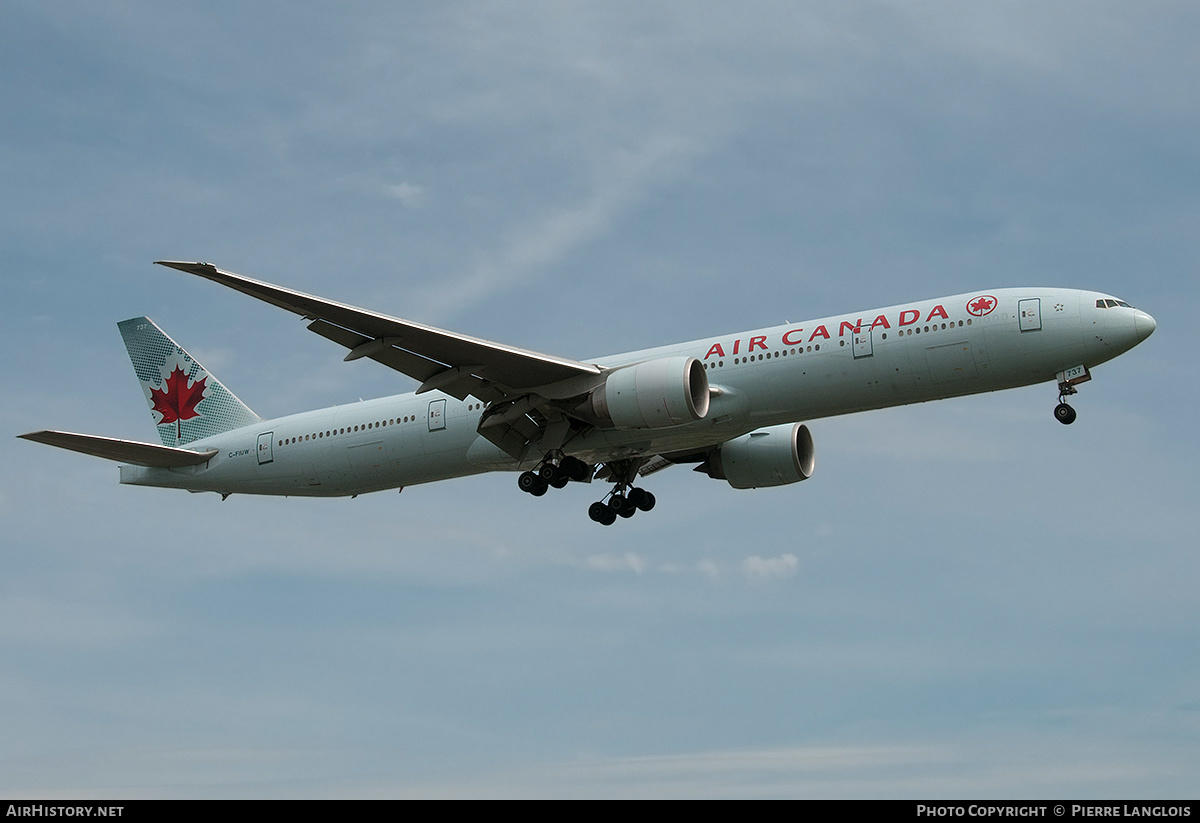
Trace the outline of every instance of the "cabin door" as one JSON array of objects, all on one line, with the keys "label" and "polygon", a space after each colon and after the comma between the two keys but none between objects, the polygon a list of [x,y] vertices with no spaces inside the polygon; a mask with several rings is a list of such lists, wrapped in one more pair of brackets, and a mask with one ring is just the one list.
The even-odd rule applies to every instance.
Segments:
[{"label": "cabin door", "polygon": [[257,444],[257,460],[259,465],[268,464],[273,462],[273,432],[266,432],[258,435]]},{"label": "cabin door", "polygon": [[446,399],[430,401],[428,413],[428,423],[429,431],[441,430],[445,428],[445,417]]},{"label": "cabin door", "polygon": [[862,328],[858,331],[854,332],[853,337],[853,357],[856,359],[873,356],[872,332],[871,327]]},{"label": "cabin door", "polygon": [[1041,326],[1040,305],[1040,299],[1036,298],[1019,300],[1018,305],[1019,327],[1021,332],[1040,330]]}]

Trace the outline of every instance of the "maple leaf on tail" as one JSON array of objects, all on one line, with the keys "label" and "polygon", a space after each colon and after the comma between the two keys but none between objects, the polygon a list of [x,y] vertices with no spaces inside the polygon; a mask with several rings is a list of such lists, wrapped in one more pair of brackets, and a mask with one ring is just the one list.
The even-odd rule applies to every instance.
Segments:
[{"label": "maple leaf on tail", "polygon": [[203,400],[207,377],[198,380],[188,386],[187,378],[182,369],[176,366],[167,379],[165,391],[150,387],[153,410],[162,414],[162,419],[157,425],[176,423],[177,433],[177,440],[181,439],[181,422],[200,416],[195,407]]}]

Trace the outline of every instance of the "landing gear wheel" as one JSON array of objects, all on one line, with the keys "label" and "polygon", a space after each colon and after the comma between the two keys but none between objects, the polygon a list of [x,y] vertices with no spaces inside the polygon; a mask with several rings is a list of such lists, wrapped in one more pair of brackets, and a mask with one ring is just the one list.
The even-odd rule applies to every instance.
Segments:
[{"label": "landing gear wheel", "polygon": [[560,474],[548,482],[550,486],[556,489],[560,489],[565,487],[569,481],[569,478],[560,473]]},{"label": "landing gear wheel", "polygon": [[[574,479],[573,472],[581,468],[585,471],[583,480],[589,480],[593,472],[596,478],[610,481],[613,485],[607,495],[589,509],[589,516],[596,522],[613,523],[617,517],[629,518],[640,511],[650,511],[656,504],[654,495],[632,484],[638,480],[639,470],[646,461],[642,458],[629,458],[609,462],[599,471],[580,460],[568,456],[562,458],[558,466],[560,471]],[[602,512],[606,518],[601,519]]]},{"label": "landing gear wheel", "polygon": [[563,458],[559,466],[559,472],[571,481],[582,481],[588,476],[589,466],[580,459],[570,456]]},{"label": "landing gear wheel", "polygon": [[589,517],[595,522],[605,525],[610,525],[616,521],[616,515],[610,507],[602,502],[595,502],[589,508]]},{"label": "landing gear wheel", "polygon": [[548,489],[548,485],[543,482],[537,486],[529,492],[531,494],[536,497],[539,497],[545,495]]},{"label": "landing gear wheel", "polygon": [[656,500],[653,494],[640,488],[633,491],[636,493],[631,495],[631,499],[639,510],[646,512],[650,511],[654,507]]},{"label": "landing gear wheel", "polygon": [[558,467],[551,463],[544,463],[537,472],[540,478],[545,482],[552,485],[559,476],[559,471]]},{"label": "landing gear wheel", "polygon": [[518,485],[521,490],[528,493],[534,493],[534,490],[540,485],[544,485],[539,477],[531,471],[526,471],[521,474],[518,479]]},{"label": "landing gear wheel", "polygon": [[1076,412],[1072,407],[1065,403],[1060,402],[1055,408],[1054,415],[1057,420],[1064,425],[1068,425],[1074,422],[1077,416]]}]

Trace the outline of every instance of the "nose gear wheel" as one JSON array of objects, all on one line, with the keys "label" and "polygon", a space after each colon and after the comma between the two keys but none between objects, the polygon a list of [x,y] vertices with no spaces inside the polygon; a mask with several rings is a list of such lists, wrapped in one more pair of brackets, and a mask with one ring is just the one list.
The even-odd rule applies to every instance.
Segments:
[{"label": "nose gear wheel", "polygon": [[1072,423],[1076,420],[1077,414],[1073,408],[1064,401],[1066,397],[1072,395],[1077,394],[1078,390],[1072,385],[1068,383],[1059,383],[1059,402],[1054,410],[1054,415],[1057,420],[1064,425],[1068,425]]}]

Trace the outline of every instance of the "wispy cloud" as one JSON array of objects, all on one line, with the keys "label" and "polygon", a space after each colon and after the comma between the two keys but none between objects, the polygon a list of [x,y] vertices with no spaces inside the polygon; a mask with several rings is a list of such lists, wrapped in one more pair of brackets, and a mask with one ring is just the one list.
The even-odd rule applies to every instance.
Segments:
[{"label": "wispy cloud", "polygon": [[390,198],[397,200],[407,207],[414,208],[420,206],[425,195],[425,190],[420,186],[407,182],[403,182],[396,184],[385,185],[384,190]]},{"label": "wispy cloud", "polygon": [[754,579],[780,578],[789,577],[797,573],[799,566],[799,560],[794,554],[784,553],[778,556],[765,558],[758,555],[747,557],[742,564],[742,570],[747,577]]},{"label": "wispy cloud", "polygon": [[588,569],[608,572],[613,571],[631,571],[640,576],[647,567],[647,562],[643,557],[633,552],[627,552],[622,555],[606,554],[595,554],[587,556],[582,562],[583,566]]},{"label": "wispy cloud", "polygon": [[438,318],[480,304],[496,293],[536,280],[562,259],[607,232],[623,211],[635,205],[658,185],[687,168],[703,151],[701,144],[690,138],[669,134],[655,134],[648,137],[635,149],[612,151],[607,160],[597,164],[593,187],[573,204],[547,207],[543,212],[511,230],[500,246],[466,274],[456,279],[443,279],[419,298],[419,315]]}]

